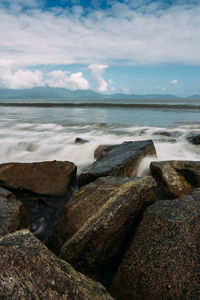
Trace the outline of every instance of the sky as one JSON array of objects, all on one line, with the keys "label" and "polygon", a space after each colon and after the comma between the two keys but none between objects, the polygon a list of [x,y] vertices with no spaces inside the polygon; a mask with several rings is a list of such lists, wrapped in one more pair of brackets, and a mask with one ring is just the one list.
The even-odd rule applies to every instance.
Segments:
[{"label": "sky", "polygon": [[89,1],[83,0],[0,0],[0,88],[8,88],[17,89],[49,86],[71,89],[69,90],[81,89],[85,90],[90,89],[102,93],[155,94],[172,94],[183,97],[191,95],[200,94],[200,0],[177,0],[173,1],[163,0],[157,1],[145,0],[129,0],[119,1],[93,0]]}]

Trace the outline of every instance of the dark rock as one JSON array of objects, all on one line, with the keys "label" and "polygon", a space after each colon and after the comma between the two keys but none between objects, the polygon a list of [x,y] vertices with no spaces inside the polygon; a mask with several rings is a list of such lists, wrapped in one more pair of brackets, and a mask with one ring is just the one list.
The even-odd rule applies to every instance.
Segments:
[{"label": "dark rock", "polygon": [[114,145],[101,145],[97,147],[94,153],[94,158],[97,159],[103,154],[105,154],[105,152],[111,150],[113,146],[116,146]]},{"label": "dark rock", "polygon": [[36,235],[39,238],[45,242],[56,222],[60,214],[60,210],[62,209],[71,193],[76,180],[76,166],[70,162],[53,161],[51,162],[27,163],[9,163],[0,165],[0,186],[12,191],[19,200],[23,202],[31,218],[32,224],[32,230]]},{"label": "dark rock", "polygon": [[[74,266],[78,270],[106,284],[112,276],[112,272],[115,271],[127,246],[129,239],[132,235],[144,209],[155,201],[156,184],[151,176],[139,178],[101,178],[89,185],[82,188],[72,199],[68,211],[66,210],[64,225],[61,229],[68,238],[61,249],[59,255]],[[109,278],[104,278],[106,276]]]},{"label": "dark rock", "polygon": [[90,166],[81,173],[79,177],[79,185],[81,186],[86,184],[100,177],[109,176],[122,176],[131,177],[136,175],[136,172],[141,159],[149,155],[156,155],[156,151],[153,143],[150,139],[146,141],[126,142],[119,145],[116,145],[109,148]]},{"label": "dark rock", "polygon": [[199,283],[200,273],[200,255],[199,251],[200,231],[200,188],[190,195],[171,201],[160,201],[151,206],[146,210],[140,223],[136,231],[130,247],[129,247],[113,281],[111,289],[111,294],[119,300],[146,299],[200,299],[200,287]]},{"label": "dark rock", "polygon": [[186,161],[163,161],[161,162],[152,162],[150,165],[150,170],[152,175],[157,182],[158,192],[158,198],[163,199],[172,199],[184,194],[186,194],[190,191],[195,187],[200,187],[200,162]]},{"label": "dark rock", "polygon": [[30,224],[30,219],[27,212],[25,207],[22,202],[18,201],[13,193],[9,192],[9,191],[2,188],[0,188],[0,237],[9,233],[11,233],[17,231],[17,230],[30,227],[31,223]]},{"label": "dark rock", "polygon": [[76,271],[76,270],[67,263],[59,259],[40,242],[27,230],[22,230],[6,236],[0,239],[0,291],[1,299],[51,299],[86,300],[84,299],[92,300],[96,299],[101,300],[109,300],[113,299],[102,285],[90,279]]},{"label": "dark rock", "polygon": [[164,131],[160,131],[152,133],[155,135],[160,135],[168,137],[171,137],[171,133]]},{"label": "dark rock", "polygon": [[81,144],[88,143],[88,140],[87,140],[77,137],[74,142],[76,144]]},{"label": "dark rock", "polygon": [[200,145],[200,134],[189,134],[186,138],[189,142],[195,145]]}]

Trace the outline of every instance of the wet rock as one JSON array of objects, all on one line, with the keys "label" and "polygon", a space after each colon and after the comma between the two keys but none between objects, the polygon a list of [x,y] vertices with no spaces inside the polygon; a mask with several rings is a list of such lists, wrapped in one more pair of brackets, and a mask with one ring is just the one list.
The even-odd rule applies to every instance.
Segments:
[{"label": "wet rock", "polygon": [[171,133],[166,131],[160,131],[152,133],[155,135],[159,135],[167,137],[171,137]]},{"label": "wet rock", "polygon": [[[65,216],[65,221],[64,230],[68,238],[61,249],[59,255],[74,266],[78,270],[106,284],[112,276],[127,246],[129,239],[132,235],[143,212],[146,207],[155,201],[156,184],[151,176],[139,178],[102,178],[88,185],[81,188],[71,201],[69,208]],[[70,221],[71,225],[67,228]]]},{"label": "wet rock", "polygon": [[53,299],[86,300],[84,299],[93,300],[95,299],[100,300],[109,300],[113,299],[102,285],[86,277],[78,272],[67,263],[59,259],[40,242],[27,230],[22,230],[6,236],[0,239],[0,291],[1,299]]},{"label": "wet rock", "polygon": [[0,188],[0,237],[9,233],[11,233],[17,231],[17,230],[30,227],[31,223],[30,224],[30,219],[27,212],[25,207],[22,202],[18,201],[13,193],[9,192],[9,191],[2,188]]},{"label": "wet rock", "polygon": [[74,142],[76,144],[81,144],[88,143],[88,140],[87,140],[77,137]]},{"label": "wet rock", "polygon": [[158,192],[158,198],[163,199],[172,199],[184,194],[186,194],[195,187],[200,186],[200,162],[186,161],[164,161],[160,162],[152,162],[150,165],[150,170],[152,175],[157,182]]},{"label": "wet rock", "polygon": [[97,159],[103,154],[105,154],[105,152],[111,150],[113,146],[116,146],[114,145],[101,145],[97,147],[94,153],[94,158]]},{"label": "wet rock", "polygon": [[135,176],[140,160],[149,155],[156,155],[156,151],[153,143],[150,139],[145,141],[127,142],[121,143],[123,144],[113,146],[109,148],[90,166],[81,173],[79,177],[79,185],[81,186],[86,184],[100,177],[109,176],[123,176],[130,177]]},{"label": "wet rock", "polygon": [[70,162],[53,161],[51,162],[27,163],[9,163],[0,165],[0,186],[12,191],[19,200],[23,202],[31,218],[32,224],[32,230],[38,238],[45,242],[60,215],[60,211],[63,207],[71,193],[76,180],[76,166]]},{"label": "wet rock", "polygon": [[195,145],[200,145],[200,134],[191,134],[187,136],[186,139],[191,143]]},{"label": "wet rock", "polygon": [[130,247],[129,247],[113,281],[111,289],[111,294],[117,299],[129,300],[136,299],[140,300],[147,299],[200,299],[200,287],[199,283],[200,269],[199,236],[200,230],[200,188],[191,194],[172,201],[160,201],[147,208],[139,225],[136,231]]},{"label": "wet rock", "polygon": [[184,176],[189,183],[194,187],[200,187],[200,161],[171,161],[170,163],[175,170]]}]

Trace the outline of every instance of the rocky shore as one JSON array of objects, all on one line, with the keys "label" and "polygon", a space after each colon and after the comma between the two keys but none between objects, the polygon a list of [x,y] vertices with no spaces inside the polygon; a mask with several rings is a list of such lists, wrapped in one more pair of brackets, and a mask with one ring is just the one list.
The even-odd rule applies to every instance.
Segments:
[{"label": "rocky shore", "polygon": [[[97,148],[94,154],[96,161],[77,176],[77,168],[73,162],[61,161],[54,161],[35,163],[9,163],[0,165],[0,299],[76,299],[100,300],[114,299],[118,300],[153,299],[200,299],[200,252],[200,161],[154,161],[156,157],[156,150],[151,140],[144,141],[127,142],[117,145],[102,145]],[[138,166],[144,157],[152,157],[148,176],[136,177]],[[194,147],[200,147],[195,136]]]}]

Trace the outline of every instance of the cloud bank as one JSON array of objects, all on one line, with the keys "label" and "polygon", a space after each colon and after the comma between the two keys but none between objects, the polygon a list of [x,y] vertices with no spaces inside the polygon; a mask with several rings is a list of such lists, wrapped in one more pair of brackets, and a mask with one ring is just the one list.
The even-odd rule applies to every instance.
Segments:
[{"label": "cloud bank", "polygon": [[58,70],[57,70],[47,73],[48,77],[51,77],[45,81],[46,85],[51,87],[62,88],[66,88],[72,90],[79,89],[86,90],[90,88],[88,81],[83,77],[83,73],[81,72],[73,73],[69,75],[69,72]]},{"label": "cloud bank", "polygon": [[24,70],[20,69],[14,72],[10,70],[0,70],[0,88],[21,89],[26,89],[36,87],[42,87],[47,86],[57,88],[64,88],[68,89],[73,90],[79,89],[84,90],[90,89],[89,83],[83,76],[82,72],[72,73],[66,71],[58,70],[53,71],[48,73],[44,73],[38,70],[31,71],[29,70]]},{"label": "cloud bank", "polygon": [[[77,5],[70,8],[65,6],[44,9],[44,1],[18,0],[14,1],[3,0],[0,4],[0,17],[1,21],[0,32],[1,37],[0,44],[0,66],[16,68],[34,66],[45,64],[72,64],[77,63],[90,65],[99,64],[103,65],[114,64],[142,65],[175,63],[200,65],[200,1],[175,1],[173,5],[165,5],[166,1],[127,1],[123,3],[118,1],[111,1],[109,6],[105,9],[89,9],[85,12],[83,7]],[[84,85],[81,74],[78,74],[79,80]],[[101,89],[106,89],[106,84],[102,82]]]}]

